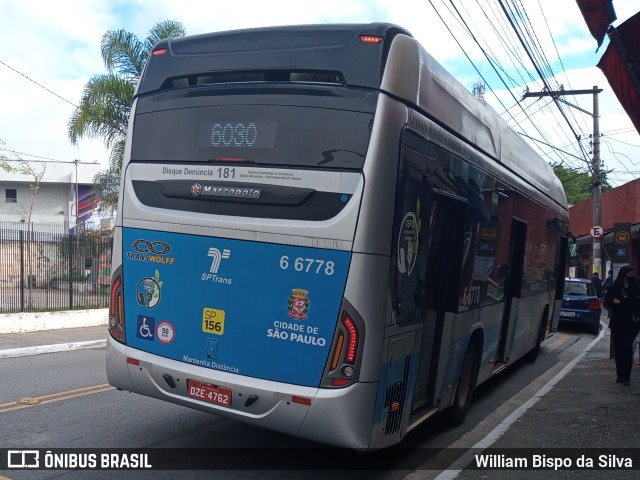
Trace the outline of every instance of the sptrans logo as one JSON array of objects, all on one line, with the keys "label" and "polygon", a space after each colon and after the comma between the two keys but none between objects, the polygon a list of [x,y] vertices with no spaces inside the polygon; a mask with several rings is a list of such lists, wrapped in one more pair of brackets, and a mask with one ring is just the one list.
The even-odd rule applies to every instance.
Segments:
[{"label": "sptrans logo", "polygon": [[216,283],[229,285],[232,283],[232,279],[218,275],[218,271],[221,265],[222,260],[231,258],[231,250],[223,248],[222,253],[219,249],[211,246],[208,250],[208,257],[212,257],[209,273],[201,273],[201,280]]},{"label": "sptrans logo", "polygon": [[208,256],[213,258],[210,269],[210,273],[217,273],[222,259],[226,259],[229,258],[231,253],[229,249],[224,249],[222,254],[219,249],[211,247],[213,248],[209,248]]}]

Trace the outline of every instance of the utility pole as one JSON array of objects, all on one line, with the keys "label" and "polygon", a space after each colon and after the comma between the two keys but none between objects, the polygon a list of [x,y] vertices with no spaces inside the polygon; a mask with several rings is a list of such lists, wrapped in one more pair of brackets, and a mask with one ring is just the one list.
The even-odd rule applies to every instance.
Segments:
[{"label": "utility pole", "polygon": [[[600,150],[599,110],[598,93],[597,85],[593,89],[593,183],[593,189],[592,193],[593,199],[593,226],[602,226],[601,201],[601,189]],[[592,272],[598,272],[601,279],[606,277],[602,273],[601,242],[600,238],[593,238],[593,261]]]},{"label": "utility pole", "polygon": [[[601,227],[602,220],[601,207],[601,192],[600,143],[599,112],[598,95],[602,90],[595,86],[590,90],[567,90],[536,92],[526,92],[522,98],[550,96],[557,102],[561,102],[593,117],[593,147],[592,170],[593,227]],[[567,95],[582,95],[585,94],[593,94],[593,113],[583,109],[566,101],[561,97]],[[592,273],[597,272],[602,276],[601,238],[592,237],[593,242],[592,259]]]}]

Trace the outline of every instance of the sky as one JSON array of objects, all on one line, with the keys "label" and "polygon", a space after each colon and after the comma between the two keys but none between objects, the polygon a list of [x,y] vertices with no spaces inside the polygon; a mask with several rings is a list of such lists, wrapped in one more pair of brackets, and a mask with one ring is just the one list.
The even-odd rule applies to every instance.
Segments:
[{"label": "sky", "polygon": [[[549,99],[522,99],[526,86],[534,93],[544,87],[509,26],[497,0],[326,0],[287,0],[227,2],[196,0],[62,0],[55,2],[0,0],[0,141],[0,155],[12,159],[97,163],[106,168],[110,152],[100,140],[82,139],[75,146],[68,141],[67,124],[87,82],[92,76],[107,73],[100,52],[101,37],[109,30],[125,29],[144,39],[154,24],[167,19],[182,22],[188,35],[261,26],[324,23],[365,23],[377,21],[394,23],[408,29],[428,52],[470,90],[481,80],[485,85],[484,99],[518,131],[532,138],[531,143],[549,162],[586,170],[590,157],[590,135],[594,129],[592,117],[572,107],[565,108],[571,128]],[[574,0],[513,0],[504,2],[524,6],[523,22],[530,26],[553,75],[552,87],[580,90],[597,86],[604,89],[598,98],[600,110],[601,156],[610,184],[617,186],[634,179],[640,174],[640,138],[596,64],[604,51],[606,44],[596,53],[597,42],[590,35]],[[618,25],[639,10],[637,0],[613,0]],[[593,112],[593,95],[566,97],[569,103]],[[491,56],[501,75],[496,74],[483,52]],[[456,6],[464,22],[456,18],[452,5]],[[575,136],[581,138],[582,150]]]}]

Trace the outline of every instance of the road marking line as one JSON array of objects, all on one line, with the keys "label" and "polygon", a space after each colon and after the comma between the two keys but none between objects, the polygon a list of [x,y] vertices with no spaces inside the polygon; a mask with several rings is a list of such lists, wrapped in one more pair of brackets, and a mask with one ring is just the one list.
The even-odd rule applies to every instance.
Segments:
[{"label": "road marking line", "polygon": [[547,345],[544,347],[545,351],[552,351],[559,346],[565,342],[570,338],[570,336],[566,334],[557,334],[557,333],[554,335],[559,335],[557,339],[554,340],[551,344]]},{"label": "road marking line", "polygon": [[20,400],[8,403],[0,404],[0,413],[5,413],[11,411],[27,408],[74,398],[82,396],[106,392],[116,389],[108,384],[102,384],[98,385],[85,387],[44,395],[32,398],[39,401],[33,404],[27,404],[19,403]]},{"label": "road marking line", "polygon": [[[100,384],[96,385],[67,390],[55,393],[43,395],[36,397],[32,397],[39,400],[41,399],[45,399],[61,395],[65,395],[70,393],[86,391],[87,390],[92,390],[98,388],[104,388],[109,386],[109,384]],[[9,403],[0,404],[0,408],[18,403],[16,402],[18,401],[8,402]]]}]

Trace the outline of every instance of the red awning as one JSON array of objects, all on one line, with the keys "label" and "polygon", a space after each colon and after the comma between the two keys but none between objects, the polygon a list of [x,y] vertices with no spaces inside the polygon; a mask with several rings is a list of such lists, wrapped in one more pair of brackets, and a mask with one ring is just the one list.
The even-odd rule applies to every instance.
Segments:
[{"label": "red awning", "polygon": [[617,28],[612,28],[608,31],[610,42],[603,56],[597,66],[602,70],[618,99],[633,123],[636,129],[640,134],[640,11]]},{"label": "red awning", "polygon": [[598,48],[601,46],[608,28],[617,18],[612,5],[612,0],[576,0],[577,4],[592,35],[598,43]]}]

